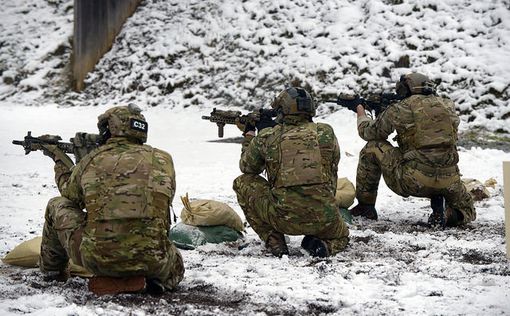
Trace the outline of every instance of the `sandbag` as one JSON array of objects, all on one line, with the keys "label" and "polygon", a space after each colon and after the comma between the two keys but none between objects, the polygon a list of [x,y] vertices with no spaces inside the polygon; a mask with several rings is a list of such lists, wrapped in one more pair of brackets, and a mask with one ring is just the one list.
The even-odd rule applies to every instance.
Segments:
[{"label": "sandbag", "polygon": [[177,247],[182,249],[189,250],[194,249],[199,246],[208,243],[213,243],[232,242],[242,238],[242,234],[233,228],[224,225],[208,226],[194,226],[185,224],[181,222],[177,224],[170,229],[169,236],[170,240],[172,240]]},{"label": "sandbag", "polygon": [[349,224],[353,224],[353,217],[349,210],[346,208],[339,208],[339,211],[342,218],[345,223]]},{"label": "sandbag", "polygon": [[[486,185],[482,184],[479,180],[475,179],[467,178],[462,179],[462,181],[465,186],[467,191],[469,192],[472,197],[474,201],[480,201],[482,200],[490,197],[490,193],[486,187]],[[493,179],[489,179],[486,183],[490,182],[491,184],[490,180],[496,181]]]},{"label": "sandbag", "polygon": [[180,198],[184,206],[181,212],[180,217],[183,223],[192,226],[227,226],[239,232],[244,231],[244,226],[240,217],[231,207],[224,203],[212,200],[195,200],[190,202],[187,193],[186,196]]},{"label": "sandbag", "polygon": [[30,268],[34,268],[38,267],[38,260],[39,260],[42,237],[35,237],[35,238],[25,241],[18,245],[5,256],[2,260],[5,264],[13,265],[18,266]]},{"label": "sandbag", "polygon": [[335,196],[335,200],[338,207],[343,208],[348,208],[354,203],[355,195],[355,188],[352,182],[351,182],[346,178],[339,178],[337,181],[337,188]]},{"label": "sandbag", "polygon": [[[37,268],[39,260],[42,237],[36,237],[34,238],[23,242],[17,246],[11,251],[3,258],[1,260],[6,264],[30,268]],[[70,259],[69,264],[70,274],[75,276],[88,277],[94,276],[83,267],[75,264]]]}]

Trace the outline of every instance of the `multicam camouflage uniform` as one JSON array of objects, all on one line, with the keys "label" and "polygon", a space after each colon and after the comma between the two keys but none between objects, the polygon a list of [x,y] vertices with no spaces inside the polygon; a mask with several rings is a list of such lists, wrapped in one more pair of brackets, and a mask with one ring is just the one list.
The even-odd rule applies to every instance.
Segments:
[{"label": "multicam camouflage uniform", "polygon": [[[443,195],[448,206],[462,213],[463,219],[456,224],[468,223],[476,218],[476,214],[471,197],[467,192],[460,179],[460,175],[457,165],[459,158],[456,146],[459,119],[455,112],[454,105],[451,100],[433,95],[423,95],[417,94],[409,97],[391,106],[374,120],[364,116],[358,118],[358,130],[360,137],[368,142],[361,152],[358,166],[356,184],[356,195],[359,202],[365,204],[375,204],[379,181],[382,174],[388,187],[401,196],[407,196],[430,197],[434,195]],[[397,132],[397,140],[400,147],[393,147],[386,139],[393,131]]]},{"label": "multicam camouflage uniform", "polygon": [[[334,202],[337,179],[337,167],[340,157],[338,142],[331,127],[327,124],[311,123],[306,117],[289,115],[283,118],[284,123],[261,131],[256,137],[246,136],[243,145],[240,167],[243,174],[234,181],[233,187],[237,195],[239,203],[249,223],[262,240],[266,241],[273,231],[291,235],[312,235],[325,241],[332,256],[345,248],[348,242],[348,229],[341,218]],[[268,180],[258,175],[266,169]]]},{"label": "multicam camouflage uniform", "polygon": [[165,152],[146,145],[140,145],[125,137],[112,137],[103,145],[86,156],[70,171],[57,160],[55,168],[57,184],[62,196],[50,200],[46,210],[41,251],[41,270],[46,271],[60,271],[65,269],[69,258],[99,276],[122,277],[142,275],[151,279],[157,279],[168,289],[174,288],[183,279],[184,269],[181,255],[168,238],[168,233],[170,224],[169,209],[175,193],[175,174],[171,156]]}]

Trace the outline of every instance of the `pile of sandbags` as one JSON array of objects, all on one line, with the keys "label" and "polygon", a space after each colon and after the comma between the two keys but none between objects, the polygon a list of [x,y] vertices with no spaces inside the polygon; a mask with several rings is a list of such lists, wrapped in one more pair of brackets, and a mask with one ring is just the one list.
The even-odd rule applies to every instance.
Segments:
[{"label": "pile of sandbags", "polygon": [[212,200],[196,200],[190,201],[187,193],[186,196],[180,198],[184,206],[180,215],[182,222],[175,225],[170,231],[170,238],[180,249],[193,249],[201,245],[208,243],[234,242],[243,237],[244,225],[240,217],[231,207],[224,203]]}]

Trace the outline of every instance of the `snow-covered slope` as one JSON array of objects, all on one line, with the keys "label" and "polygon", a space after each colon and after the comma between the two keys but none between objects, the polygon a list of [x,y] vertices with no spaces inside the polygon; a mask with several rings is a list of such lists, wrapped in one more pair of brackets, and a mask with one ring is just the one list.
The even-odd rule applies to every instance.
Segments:
[{"label": "snow-covered slope", "polygon": [[[194,105],[223,107],[228,106],[259,107],[267,104],[287,81],[308,87],[318,100],[336,95],[340,92],[363,92],[392,88],[401,74],[416,70],[425,73],[436,81],[440,92],[450,95],[456,102],[464,120],[472,126],[483,126],[493,131],[509,131],[510,106],[508,102],[510,79],[510,6],[507,1],[409,0],[312,1],[250,0],[240,2],[235,0],[145,1],[125,26],[113,48],[87,79],[88,87],[84,94],[62,93],[64,83],[54,78],[68,56],[68,37],[72,31],[70,1],[60,0],[45,1],[23,0],[21,4],[6,3],[7,10],[1,13],[3,43],[0,47],[0,65],[4,80],[0,87],[0,99],[26,102],[26,91],[40,102],[78,105],[126,102],[135,100],[145,107],[163,104],[179,107]],[[321,112],[330,111],[325,106]]]},{"label": "snow-covered slope", "polygon": [[71,48],[70,39],[72,35],[73,17],[73,2],[66,0],[48,0],[44,1],[30,0],[18,0],[16,1],[0,1],[1,8],[0,17],[0,100],[10,99],[17,103],[30,104],[37,102],[44,103],[53,102],[54,97],[70,89],[70,56]]}]

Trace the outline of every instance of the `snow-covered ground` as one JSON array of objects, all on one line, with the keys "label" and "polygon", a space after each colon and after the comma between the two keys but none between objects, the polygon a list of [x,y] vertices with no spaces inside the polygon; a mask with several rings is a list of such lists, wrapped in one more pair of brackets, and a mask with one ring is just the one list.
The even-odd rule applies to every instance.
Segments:
[{"label": "snow-covered ground", "polygon": [[[475,148],[461,151],[460,167],[464,176],[484,180],[493,176],[497,182],[490,199],[476,204],[479,218],[463,229],[432,230],[423,225],[430,211],[426,200],[415,198],[401,199],[382,184],[378,206],[380,218],[379,222],[361,221],[352,227],[350,248],[334,257],[322,260],[312,258],[299,248],[301,237],[290,236],[290,256],[279,259],[269,255],[250,228],[246,236],[247,247],[241,250],[227,245],[206,245],[191,251],[182,251],[186,268],[185,278],[178,291],[156,298],[132,295],[98,298],[87,292],[85,279],[73,278],[64,285],[44,281],[36,269],[23,269],[0,265],[0,314],[64,315],[185,314],[213,315],[230,314],[307,315],[318,314],[384,314],[501,315],[510,313],[510,264],[505,257],[504,242],[502,179],[502,160],[510,160],[510,154],[500,151]],[[53,183],[52,161],[38,152],[24,156],[22,148],[11,144],[12,139],[21,139],[29,129],[35,135],[47,133],[62,135],[64,139],[72,137],[76,131],[95,132],[96,117],[107,107],[22,107],[0,103],[0,116],[6,119],[0,128],[0,257],[22,241],[41,234],[45,206],[48,199],[59,193]],[[199,118],[207,112],[194,109],[178,110],[157,106],[145,112],[151,127],[148,143],[171,152],[174,159],[177,175],[177,192],[176,197],[189,193],[190,197],[214,199],[228,203],[244,218],[231,188],[233,179],[238,175],[239,144],[216,142],[216,126]],[[319,120],[330,123],[334,128],[342,148],[340,174],[354,181],[358,153],[364,142],[356,135],[354,113],[343,110]],[[239,136],[238,130],[233,126],[227,126],[226,138]],[[177,215],[183,207],[177,197],[174,202]]]},{"label": "snow-covered ground", "polygon": [[[12,139],[21,139],[30,130],[35,134],[60,134],[65,140],[78,131],[96,132],[96,117],[111,105],[134,102],[143,107],[151,128],[148,142],[173,154],[177,175],[177,191],[174,207],[178,216],[182,207],[179,196],[189,193],[190,197],[215,199],[229,204],[243,217],[231,185],[238,174],[239,143],[216,142],[216,125],[199,119],[215,106],[252,108],[267,105],[287,80],[307,87],[318,100],[343,92],[390,89],[401,74],[416,70],[426,73],[438,83],[439,92],[452,96],[462,117],[461,131],[472,132],[476,126],[509,134],[510,104],[510,5],[508,1],[432,0],[330,0],[326,1],[250,0],[145,0],[126,24],[111,50],[87,78],[87,89],[81,94],[70,91],[69,66],[73,11],[72,0],[0,0],[0,167],[0,257],[22,241],[41,234],[46,201],[59,193],[54,184],[52,162],[39,152],[24,156],[21,148],[11,144]],[[248,229],[245,247],[206,245],[192,251],[182,251],[187,271],[178,291],[159,297],[124,295],[98,298],[86,291],[86,280],[75,277],[63,285],[44,281],[37,269],[21,269],[0,264],[0,315],[133,315],[162,314],[212,315],[233,314],[285,315],[353,314],[364,315],[510,315],[510,262],[505,258],[502,162],[510,160],[510,152],[469,146],[460,149],[460,168],[464,177],[498,181],[490,199],[476,203],[478,219],[463,229],[432,230],[424,226],[430,210],[426,199],[397,197],[382,183],[377,205],[380,221],[360,221],[351,227],[351,247],[335,257],[322,260],[313,259],[300,249],[300,237],[290,237],[290,256],[279,259],[269,255],[252,230]],[[333,125],[342,149],[339,173],[354,182],[359,149],[365,144],[356,134],[354,113],[320,106],[320,120]],[[235,126],[226,127],[226,138],[240,136]],[[462,139],[462,144],[472,144],[474,139]],[[500,148],[510,148],[504,139]]]}]

